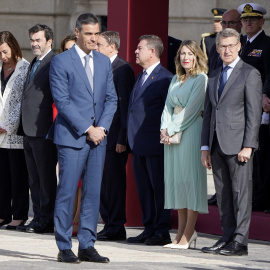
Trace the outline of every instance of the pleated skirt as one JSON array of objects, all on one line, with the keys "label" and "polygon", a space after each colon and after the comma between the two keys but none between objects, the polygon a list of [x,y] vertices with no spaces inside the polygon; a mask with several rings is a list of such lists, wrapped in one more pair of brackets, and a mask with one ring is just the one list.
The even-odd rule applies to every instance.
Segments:
[{"label": "pleated skirt", "polygon": [[207,177],[206,170],[203,166],[201,160],[201,156],[200,143],[201,139],[202,117],[198,116],[193,124],[183,131],[180,144],[169,145],[164,145],[164,170],[165,192],[165,209],[183,209],[185,208],[203,213],[208,213],[207,194]]}]

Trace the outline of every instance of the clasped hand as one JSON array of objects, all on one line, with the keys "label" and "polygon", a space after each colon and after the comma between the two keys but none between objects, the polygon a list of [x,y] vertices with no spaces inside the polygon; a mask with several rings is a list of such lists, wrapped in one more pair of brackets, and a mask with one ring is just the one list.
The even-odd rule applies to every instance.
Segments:
[{"label": "clasped hand", "polygon": [[106,136],[105,132],[104,131],[101,127],[97,127],[91,126],[87,131],[87,140],[91,141],[96,145],[98,145]]},{"label": "clasped hand", "polygon": [[3,128],[0,127],[0,134],[3,134],[8,132]]},{"label": "clasped hand", "polygon": [[250,148],[244,147],[238,154],[238,160],[241,162],[248,162],[252,153],[252,148]]},{"label": "clasped hand", "polygon": [[269,113],[270,111],[270,99],[265,95],[263,95],[262,102],[262,106],[265,113]]},{"label": "clasped hand", "polygon": [[167,129],[162,129],[164,130],[161,130],[160,136],[161,142],[162,142],[167,145],[170,145],[171,144],[169,140],[170,140],[170,137],[167,131]]}]

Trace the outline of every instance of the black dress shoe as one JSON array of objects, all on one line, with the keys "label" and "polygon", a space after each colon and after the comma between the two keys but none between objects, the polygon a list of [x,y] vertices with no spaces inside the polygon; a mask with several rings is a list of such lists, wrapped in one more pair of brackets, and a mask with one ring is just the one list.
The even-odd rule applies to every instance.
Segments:
[{"label": "black dress shoe", "polygon": [[80,263],[80,262],[79,258],[75,255],[71,249],[66,249],[68,250],[60,250],[57,257],[57,261],[61,262],[70,263]]},{"label": "black dress shoe", "polygon": [[105,233],[106,233],[105,226],[101,231],[97,233],[97,236],[101,235]]},{"label": "black dress shoe", "polygon": [[172,243],[171,240],[170,236],[169,235],[155,234],[154,236],[148,239],[144,242],[147,245],[153,245],[151,246],[157,245],[162,246],[167,244]]},{"label": "black dress shoe", "polygon": [[217,254],[221,248],[223,248],[229,244],[229,242],[226,242],[221,239],[219,240],[211,247],[203,247],[201,250],[202,252],[207,253]]},{"label": "black dress shoe", "polygon": [[234,241],[225,247],[221,249],[220,249],[218,253],[222,255],[231,256],[235,256],[248,255],[248,250],[247,246],[246,246],[235,241]]},{"label": "black dress shoe", "polygon": [[78,251],[78,256],[81,262],[82,261],[86,261],[100,263],[108,263],[110,261],[109,258],[101,256],[99,254],[96,250],[95,248],[90,246],[86,249],[82,249]]},{"label": "black dress shoe", "polygon": [[131,237],[127,238],[126,242],[127,241],[129,243],[143,243],[148,239],[152,237],[152,235],[143,234],[145,233],[143,231],[141,234],[135,237]]},{"label": "black dress shoe", "polygon": [[4,221],[0,222],[0,227],[1,227],[11,222],[11,220],[2,220]]},{"label": "black dress shoe", "polygon": [[97,235],[97,240],[102,241],[115,241],[119,240],[121,241],[126,240],[126,233],[115,233],[105,232],[102,234]]},{"label": "black dress shoe", "polygon": [[54,233],[54,224],[53,220],[51,220],[46,217],[41,217],[37,223],[35,224],[33,228],[35,233]]},{"label": "black dress shoe", "polygon": [[34,227],[36,224],[37,223],[37,219],[31,219],[33,220],[29,221],[23,225],[21,225],[17,226],[16,230],[18,231],[27,232],[34,232]]},{"label": "black dress shoe", "polygon": [[208,200],[208,205],[217,205],[217,200],[216,193],[209,199]]},{"label": "black dress shoe", "polygon": [[18,226],[23,226],[24,225],[26,221],[22,221],[19,225],[16,226],[12,225],[7,225],[6,228],[8,230],[16,230]]}]

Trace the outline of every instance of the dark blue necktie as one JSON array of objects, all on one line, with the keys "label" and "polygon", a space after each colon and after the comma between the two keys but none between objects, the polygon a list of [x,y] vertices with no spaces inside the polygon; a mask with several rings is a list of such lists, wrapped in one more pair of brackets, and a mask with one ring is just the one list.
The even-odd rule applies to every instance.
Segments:
[{"label": "dark blue necktie", "polygon": [[29,82],[31,80],[39,65],[41,61],[39,60],[37,60],[33,65],[31,71],[29,79]]},{"label": "dark blue necktie", "polygon": [[135,88],[134,93],[134,100],[138,94],[139,93],[144,81],[147,74],[147,73],[145,70],[142,75]]},{"label": "dark blue necktie", "polygon": [[219,84],[218,93],[218,97],[219,99],[225,86],[227,81],[227,72],[230,67],[231,66],[225,66],[222,71],[221,75],[220,76]]}]

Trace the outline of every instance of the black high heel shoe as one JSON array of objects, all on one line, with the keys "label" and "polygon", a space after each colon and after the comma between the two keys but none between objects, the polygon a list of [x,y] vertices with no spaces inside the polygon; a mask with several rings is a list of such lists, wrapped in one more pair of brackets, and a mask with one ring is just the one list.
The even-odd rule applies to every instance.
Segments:
[{"label": "black high heel shoe", "polygon": [[24,219],[20,224],[15,226],[13,225],[7,225],[6,228],[8,230],[16,230],[18,226],[23,226],[24,225],[26,221]]},{"label": "black high heel shoe", "polygon": [[1,227],[11,222],[11,220],[2,220],[4,221],[0,222],[0,227]]}]

